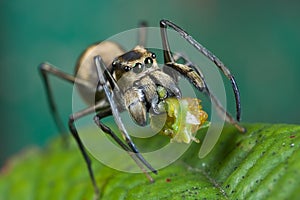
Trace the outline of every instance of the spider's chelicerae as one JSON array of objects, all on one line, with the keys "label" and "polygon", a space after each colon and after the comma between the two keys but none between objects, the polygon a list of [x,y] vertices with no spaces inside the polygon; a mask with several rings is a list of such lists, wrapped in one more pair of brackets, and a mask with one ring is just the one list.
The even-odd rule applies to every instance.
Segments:
[{"label": "spider's chelicerae", "polygon": [[[48,80],[48,74],[54,75],[73,84],[76,84],[79,92],[89,106],[85,109],[76,113],[70,114],[68,126],[80,149],[87,164],[89,173],[93,184],[96,198],[100,195],[91,166],[91,161],[81,140],[75,127],[74,122],[82,117],[96,112],[94,120],[101,130],[109,135],[132,157],[149,179],[151,182],[153,180],[144,167],[145,167],[154,173],[158,173],[142,156],[132,141],[118,113],[127,110],[135,123],[141,126],[145,126],[147,122],[147,114],[151,112],[151,114],[158,115],[162,112],[158,105],[161,102],[169,98],[174,98],[181,99],[181,91],[178,85],[178,75],[183,76],[198,90],[208,96],[219,113],[225,116],[225,120],[233,125],[239,130],[243,132],[246,130],[237,123],[240,119],[241,109],[239,92],[234,78],[229,71],[219,59],[200,44],[181,28],[175,24],[167,20],[161,20],[160,23],[164,61],[164,67],[160,68],[157,63],[156,59],[156,55],[145,48],[145,37],[146,39],[145,23],[142,24],[139,32],[139,44],[131,50],[126,53],[116,42],[105,41],[91,46],[86,49],[79,59],[75,69],[75,75],[71,75],[61,71],[47,63],[42,63],[39,68],[43,78],[51,110],[58,128],[62,131],[64,127],[58,115]],[[224,109],[215,96],[211,93],[199,68],[184,57],[177,56],[173,55],[170,49],[168,41],[167,32],[168,27],[176,31],[183,38],[201,53],[213,62],[224,74],[231,82],[235,97],[236,103],[236,120]],[[117,136],[112,130],[101,121],[102,118],[112,115],[124,139],[124,141]],[[176,61],[183,59],[185,64],[180,64]],[[177,72],[170,72],[170,68]],[[96,97],[91,100],[90,96]]]}]

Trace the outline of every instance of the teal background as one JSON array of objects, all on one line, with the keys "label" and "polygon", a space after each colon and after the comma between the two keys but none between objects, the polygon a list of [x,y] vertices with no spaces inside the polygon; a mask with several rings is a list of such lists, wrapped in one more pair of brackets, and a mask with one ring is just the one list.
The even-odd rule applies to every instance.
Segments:
[{"label": "teal background", "polygon": [[[57,131],[49,112],[46,98],[41,79],[38,74],[37,65],[43,61],[47,61],[72,74],[77,57],[90,44],[107,38],[117,33],[136,27],[139,21],[147,20],[151,26],[157,26],[161,18],[169,19],[182,27],[201,43],[214,53],[228,66],[235,76],[240,87],[243,109],[242,120],[248,122],[292,123],[299,124],[300,114],[299,110],[300,104],[300,61],[300,2],[271,0],[261,1],[240,1],[236,0],[224,1],[219,0],[201,1],[194,0],[186,1],[171,0],[161,1],[157,0],[147,1],[136,0],[132,1],[115,0],[107,1],[68,1],[56,0],[48,1],[26,0],[5,0],[0,2],[1,31],[0,98],[1,113],[0,156],[0,162],[4,161],[8,156],[31,144],[43,145],[50,137],[57,135]],[[71,112],[71,103],[72,87],[62,81],[52,78],[56,98],[59,102],[59,110],[65,120]],[[229,108],[233,112],[233,106],[230,101]]]}]

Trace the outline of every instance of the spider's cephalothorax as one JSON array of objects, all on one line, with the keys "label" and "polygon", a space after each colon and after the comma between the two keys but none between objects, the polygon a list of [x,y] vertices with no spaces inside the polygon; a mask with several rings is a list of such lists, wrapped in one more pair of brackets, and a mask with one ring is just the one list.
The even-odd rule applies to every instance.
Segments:
[{"label": "spider's cephalothorax", "polygon": [[[242,132],[246,130],[238,124],[241,113],[240,94],[235,79],[228,69],[218,58],[205,48],[180,27],[173,23],[167,20],[160,20],[160,28],[164,61],[164,66],[160,70],[156,60],[155,54],[144,48],[146,35],[145,23],[142,23],[139,32],[139,43],[133,50],[126,52],[122,49],[120,45],[114,42],[106,41],[90,46],[80,57],[75,68],[75,75],[68,74],[56,68],[48,63],[42,63],[39,68],[43,79],[48,97],[50,108],[56,124],[62,133],[66,132],[63,124],[58,114],[47,75],[52,74],[77,86],[78,91],[89,107],[70,115],[68,126],[71,133],[78,145],[87,165],[90,177],[92,181],[95,193],[95,199],[99,198],[99,191],[97,185],[91,166],[91,161],[81,140],[75,126],[75,121],[90,114],[95,114],[94,119],[95,123],[102,131],[110,136],[134,160],[150,181],[154,181],[145,168],[147,168],[154,173],[158,173],[143,157],[135,146],[120,117],[120,112],[127,109],[134,121],[139,125],[144,126],[146,123],[146,114],[150,112],[156,114],[162,112],[158,105],[164,100],[169,101],[173,96],[176,100],[181,98],[181,93],[177,85],[179,75],[186,79],[200,92],[204,93],[211,101],[218,113],[228,122],[232,124]],[[199,52],[208,58],[230,80],[235,97],[236,105],[236,120],[225,110],[213,93],[211,93],[200,68],[183,56],[179,57],[173,54],[170,48],[167,33],[168,26],[176,32]],[[112,115],[122,136],[122,139],[113,131],[101,121],[102,119]],[[182,64],[176,62],[182,58],[185,62]],[[176,113],[174,109],[169,111],[172,115]],[[169,69],[175,70],[170,73]],[[200,115],[202,112],[195,112]],[[168,104],[173,104],[171,100]],[[177,116],[171,116],[172,119]]]},{"label": "spider's cephalothorax", "polygon": [[[126,109],[127,109],[134,120],[138,125],[142,126],[146,125],[146,116],[147,112],[152,111],[157,114],[159,113],[159,109],[157,107],[159,100],[173,96],[180,98],[181,94],[176,82],[168,75],[161,70],[157,63],[155,54],[138,45],[132,50],[116,58],[112,64],[112,73],[116,80],[120,89],[123,94],[123,102]],[[159,97],[157,90],[158,85],[166,91],[164,97]]]}]

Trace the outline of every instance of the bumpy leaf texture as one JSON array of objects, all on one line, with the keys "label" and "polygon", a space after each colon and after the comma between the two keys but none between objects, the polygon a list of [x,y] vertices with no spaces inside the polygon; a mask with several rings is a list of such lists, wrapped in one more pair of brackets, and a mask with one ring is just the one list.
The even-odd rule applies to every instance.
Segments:
[{"label": "bumpy leaf texture", "polygon": [[[189,149],[178,161],[159,171],[158,175],[154,175],[155,183],[150,183],[143,174],[135,174],[120,172],[102,165],[97,161],[92,162],[98,184],[101,189],[101,199],[299,199],[300,183],[300,126],[279,124],[275,125],[267,124],[245,124],[248,132],[243,135],[230,126],[226,126],[218,143],[210,154],[203,159],[199,159],[198,152],[201,144],[194,143]],[[2,168],[0,178],[0,200],[11,200],[20,199],[24,200],[41,199],[72,200],[93,199],[93,191],[86,167],[81,155],[75,144],[71,144],[68,148],[63,147],[58,139],[49,144],[48,148],[43,150],[31,148],[14,157]],[[203,130],[196,135],[201,137]]]}]

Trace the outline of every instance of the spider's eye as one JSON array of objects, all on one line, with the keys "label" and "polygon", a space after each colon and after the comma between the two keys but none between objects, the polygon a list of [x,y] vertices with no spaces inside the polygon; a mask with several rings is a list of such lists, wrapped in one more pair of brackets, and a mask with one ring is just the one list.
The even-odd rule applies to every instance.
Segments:
[{"label": "spider's eye", "polygon": [[144,62],[147,68],[150,68],[151,67],[153,63],[153,59],[149,57],[147,57]]},{"label": "spider's eye", "polygon": [[154,53],[152,53],[151,56],[154,60],[156,58],[156,54]]},{"label": "spider's eye", "polygon": [[116,67],[117,65],[117,61],[113,61],[112,63],[112,67]]},{"label": "spider's eye", "polygon": [[143,65],[140,63],[136,63],[134,67],[133,68],[133,72],[137,74],[138,73],[142,72],[143,70]]},{"label": "spider's eye", "polygon": [[130,71],[132,69],[128,66],[125,66],[124,69],[126,72]]}]

